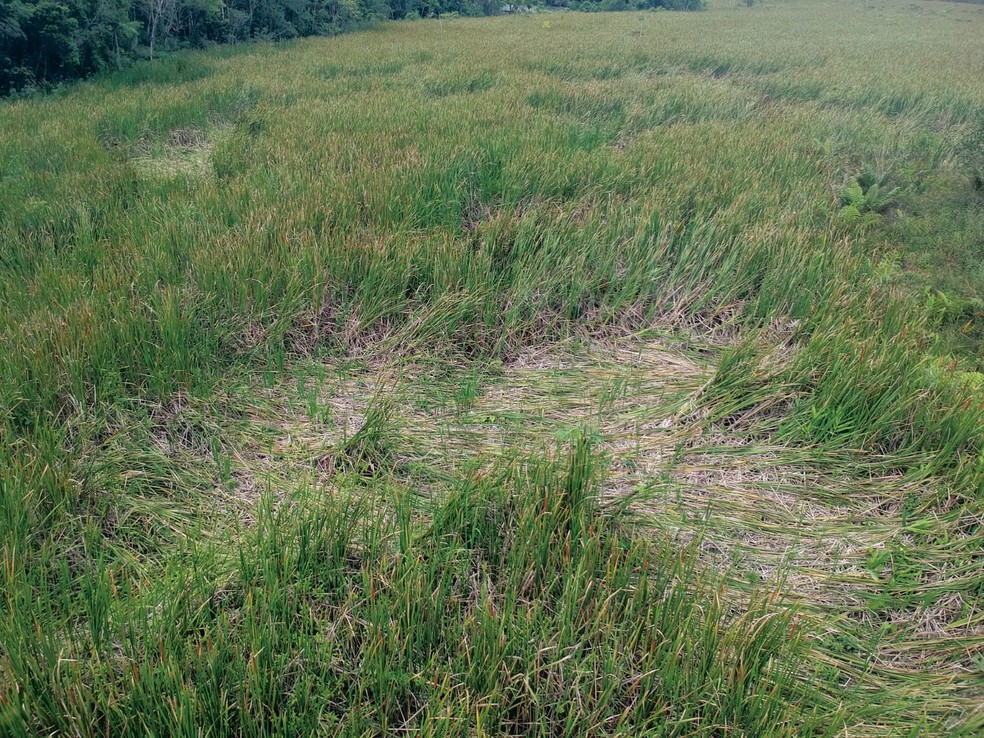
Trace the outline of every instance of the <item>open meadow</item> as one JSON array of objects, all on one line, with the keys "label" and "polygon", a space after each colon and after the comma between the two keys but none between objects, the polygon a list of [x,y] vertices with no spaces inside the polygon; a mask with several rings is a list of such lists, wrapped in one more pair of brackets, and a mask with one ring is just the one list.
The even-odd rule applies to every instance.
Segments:
[{"label": "open meadow", "polygon": [[0,102],[0,734],[7,736],[984,736],[984,5],[923,0],[716,0],[703,12],[548,13],[387,23],[352,35],[184,52],[33,98]]}]

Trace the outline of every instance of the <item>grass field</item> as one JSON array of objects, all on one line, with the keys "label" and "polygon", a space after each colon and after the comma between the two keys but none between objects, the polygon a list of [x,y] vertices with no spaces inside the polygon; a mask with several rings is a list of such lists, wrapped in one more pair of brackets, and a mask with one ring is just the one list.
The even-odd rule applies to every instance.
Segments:
[{"label": "grass field", "polygon": [[289,735],[978,736],[984,734],[984,464],[981,460],[984,206],[984,6],[923,0],[792,0],[756,5],[720,0],[703,13],[553,14],[398,23],[341,38],[240,46],[174,56],[41,98],[0,104],[0,726],[2,735],[157,736]]}]

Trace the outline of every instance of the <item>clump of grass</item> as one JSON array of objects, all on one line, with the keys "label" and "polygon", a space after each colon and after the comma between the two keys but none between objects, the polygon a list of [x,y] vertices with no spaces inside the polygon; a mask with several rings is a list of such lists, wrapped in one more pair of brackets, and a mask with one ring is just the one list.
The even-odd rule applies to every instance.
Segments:
[{"label": "clump of grass", "polygon": [[981,109],[973,121],[964,139],[961,154],[969,176],[975,190],[979,191],[984,190],[984,109]]},{"label": "clump of grass", "polygon": [[[124,581],[103,563],[77,580],[64,603],[50,589],[32,597],[19,580],[7,579],[7,605],[50,622],[46,630],[16,630],[30,618],[2,619],[7,672],[21,687],[4,699],[0,714],[12,735],[83,728],[86,734],[143,735],[148,729],[178,735],[204,725],[217,734],[294,734],[329,729],[350,735],[410,730],[456,735],[480,729],[491,734],[621,732],[628,730],[664,735],[691,735],[725,725],[748,734],[834,734],[840,711],[801,688],[792,614],[755,600],[736,616],[695,569],[692,549],[628,538],[619,519],[597,507],[593,463],[588,445],[579,440],[565,460],[510,464],[479,479],[464,480],[423,525],[416,520],[410,495],[395,489],[392,503],[359,496],[266,509],[231,561],[190,550],[175,558],[163,582]],[[54,608],[67,614],[52,620]]]},{"label": "clump of grass", "polygon": [[343,439],[336,447],[331,454],[334,466],[339,469],[351,471],[368,476],[374,476],[393,463],[396,452],[394,446],[392,436],[394,430],[391,423],[392,407],[388,402],[376,399],[368,408],[363,422],[352,436]]},{"label": "clump of grass", "polygon": [[430,97],[441,98],[453,95],[463,95],[486,91],[492,89],[497,83],[496,75],[490,71],[485,71],[478,74],[472,74],[456,77],[443,76],[439,78],[426,80],[424,84],[425,91]]},{"label": "clump of grass", "polygon": [[321,71],[321,75],[328,80],[337,77],[357,77],[388,76],[397,75],[406,68],[408,62],[401,60],[391,60],[375,64],[341,65],[331,65],[324,67]]}]

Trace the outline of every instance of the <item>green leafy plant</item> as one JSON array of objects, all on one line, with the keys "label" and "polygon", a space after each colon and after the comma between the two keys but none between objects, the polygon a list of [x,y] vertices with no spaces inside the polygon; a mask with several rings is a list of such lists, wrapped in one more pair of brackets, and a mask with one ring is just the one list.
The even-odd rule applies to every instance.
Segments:
[{"label": "green leafy plant", "polygon": [[882,214],[895,204],[896,199],[901,190],[897,187],[890,187],[887,183],[887,176],[878,177],[871,174],[863,174],[853,178],[851,182],[841,193],[842,214],[850,219],[855,220],[869,214],[878,215]]}]

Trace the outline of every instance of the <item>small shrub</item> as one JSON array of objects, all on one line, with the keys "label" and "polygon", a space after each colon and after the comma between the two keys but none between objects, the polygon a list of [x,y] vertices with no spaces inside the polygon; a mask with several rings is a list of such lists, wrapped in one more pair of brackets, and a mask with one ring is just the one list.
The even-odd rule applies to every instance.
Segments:
[{"label": "small shrub", "polygon": [[842,214],[849,219],[854,220],[866,215],[880,215],[887,211],[895,202],[900,190],[897,186],[890,188],[886,176],[879,177],[870,173],[865,173],[853,179],[848,187],[842,191],[841,196]]}]

